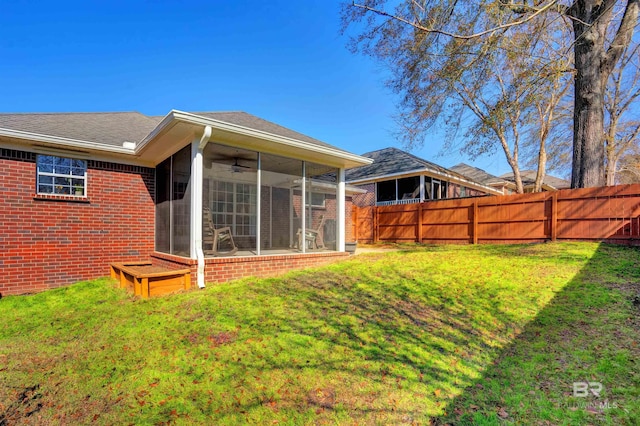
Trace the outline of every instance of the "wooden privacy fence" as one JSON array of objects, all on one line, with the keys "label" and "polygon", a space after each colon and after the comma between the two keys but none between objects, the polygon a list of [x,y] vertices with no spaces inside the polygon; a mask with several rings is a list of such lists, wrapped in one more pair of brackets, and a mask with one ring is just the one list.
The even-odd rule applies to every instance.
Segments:
[{"label": "wooden privacy fence", "polygon": [[640,244],[640,184],[590,188],[538,193],[431,201],[418,204],[354,208],[352,221],[355,241],[362,242],[480,243],[513,243],[563,240],[595,240],[626,244]]}]

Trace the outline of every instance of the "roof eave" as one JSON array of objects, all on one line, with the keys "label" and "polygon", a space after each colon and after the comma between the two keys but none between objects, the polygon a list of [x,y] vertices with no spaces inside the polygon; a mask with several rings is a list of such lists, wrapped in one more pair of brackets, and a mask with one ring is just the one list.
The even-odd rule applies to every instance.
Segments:
[{"label": "roof eave", "polygon": [[34,142],[52,146],[59,148],[72,148],[85,151],[94,151],[107,152],[119,154],[127,154],[132,155],[135,153],[134,149],[88,141],[35,133],[9,129],[4,128],[0,128],[0,136],[15,139]]},{"label": "roof eave", "polygon": [[351,168],[371,164],[373,160],[335,148],[317,145],[291,138],[230,123],[177,110],[171,110],[148,136],[137,144],[135,151],[136,155],[142,155],[146,148],[160,135],[178,123],[183,123],[200,127],[211,126],[213,135],[232,134],[248,141],[261,141],[270,142],[277,145],[279,152],[286,152],[291,150],[309,153],[309,159],[319,155],[326,159],[334,159],[331,165],[346,168]]}]

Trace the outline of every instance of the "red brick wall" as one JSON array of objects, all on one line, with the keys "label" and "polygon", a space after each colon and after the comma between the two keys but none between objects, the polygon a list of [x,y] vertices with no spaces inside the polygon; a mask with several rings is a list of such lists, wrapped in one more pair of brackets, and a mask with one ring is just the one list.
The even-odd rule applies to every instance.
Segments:
[{"label": "red brick wall", "polygon": [[[347,258],[349,254],[342,252],[324,252],[316,253],[282,255],[258,256],[209,258],[205,259],[205,283],[220,283],[246,277],[267,277],[280,275],[293,270],[329,264]],[[154,253],[152,257],[153,265],[174,269],[190,268],[192,273],[193,285],[196,285],[197,264],[195,260],[174,256],[162,253]]]},{"label": "red brick wall", "polygon": [[108,264],[115,261],[146,260],[154,249],[154,169],[88,160],[87,198],[80,201],[75,197],[51,196],[47,198],[36,195],[36,154],[0,148],[0,169],[3,175],[0,190],[0,294],[18,294],[38,291],[108,274]]},{"label": "red brick wall", "polygon": [[347,196],[345,202],[345,242],[355,242],[356,240],[354,235],[353,212],[354,205],[353,201],[353,197]]},{"label": "red brick wall", "polygon": [[205,281],[209,283],[212,282],[223,282],[239,278],[251,276],[262,277],[276,276],[293,270],[328,264],[337,261],[345,259],[349,254],[336,252],[327,252],[325,253],[297,254],[254,257],[235,257],[215,259],[207,259],[205,270]]},{"label": "red brick wall", "polygon": [[360,185],[359,184],[358,188],[363,189],[367,191],[367,193],[361,194],[354,194],[352,198],[353,198],[353,204],[359,207],[374,206],[376,202],[375,197],[375,183],[370,183],[372,184]]}]

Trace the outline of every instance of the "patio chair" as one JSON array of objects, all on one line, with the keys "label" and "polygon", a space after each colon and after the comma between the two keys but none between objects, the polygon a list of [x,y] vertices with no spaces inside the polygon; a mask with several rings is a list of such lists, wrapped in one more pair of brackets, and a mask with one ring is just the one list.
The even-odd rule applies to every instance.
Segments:
[{"label": "patio chair", "polygon": [[[324,240],[322,237],[324,221],[325,221],[324,215],[320,215],[320,221],[316,229],[307,228],[304,234],[304,244],[307,249],[325,249]],[[297,232],[297,248],[300,249],[302,248],[303,240],[303,233],[300,227]]]},{"label": "patio chair", "polygon": [[[207,254],[215,256],[231,256],[235,254],[238,249],[234,242],[230,227],[215,228],[210,209],[205,207],[203,210],[203,251]],[[205,246],[211,246],[211,249],[206,249]]]}]

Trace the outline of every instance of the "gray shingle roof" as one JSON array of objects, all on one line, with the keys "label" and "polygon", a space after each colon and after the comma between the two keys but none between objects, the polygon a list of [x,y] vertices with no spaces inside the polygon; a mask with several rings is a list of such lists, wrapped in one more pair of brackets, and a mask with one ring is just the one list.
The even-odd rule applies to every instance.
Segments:
[{"label": "gray shingle roof", "polygon": [[503,183],[508,183],[503,179],[491,174],[482,169],[469,165],[465,163],[461,163],[451,167],[450,169],[466,177],[471,180],[481,183],[485,185],[493,185]]},{"label": "gray shingle roof", "polygon": [[332,148],[336,148],[329,144],[292,130],[250,114],[243,112],[192,112],[192,114],[225,122],[281,136],[301,141]]},{"label": "gray shingle roof", "polygon": [[8,129],[45,135],[118,146],[122,146],[123,141],[136,142],[142,140],[159,123],[159,119],[146,116],[137,112],[112,112],[110,113],[32,113],[0,114],[0,128]]},{"label": "gray shingle roof", "polygon": [[396,148],[391,147],[363,154],[362,156],[374,159],[373,163],[369,165],[347,170],[346,177],[346,181],[354,181],[364,179],[369,179],[394,174],[405,173],[418,170],[428,170],[435,173],[442,174],[447,174],[463,178],[459,173],[418,157],[414,155]]},{"label": "gray shingle roof", "polygon": [[[109,112],[102,113],[0,113],[0,128],[20,131],[83,141],[100,143],[121,147],[123,142],[139,142],[153,130],[164,117],[158,116],[147,116],[137,112]],[[197,112],[192,114],[225,122],[321,146],[338,149],[331,145],[284,127],[244,112]]]},{"label": "gray shingle roof", "polygon": [[[543,182],[545,184],[553,187],[557,189],[566,189],[571,187],[570,181],[549,175],[545,175]],[[520,174],[524,185],[534,185],[537,172],[534,170],[521,170]],[[509,181],[514,182],[514,177],[512,172],[510,173],[506,173],[500,176],[502,178]]]}]

